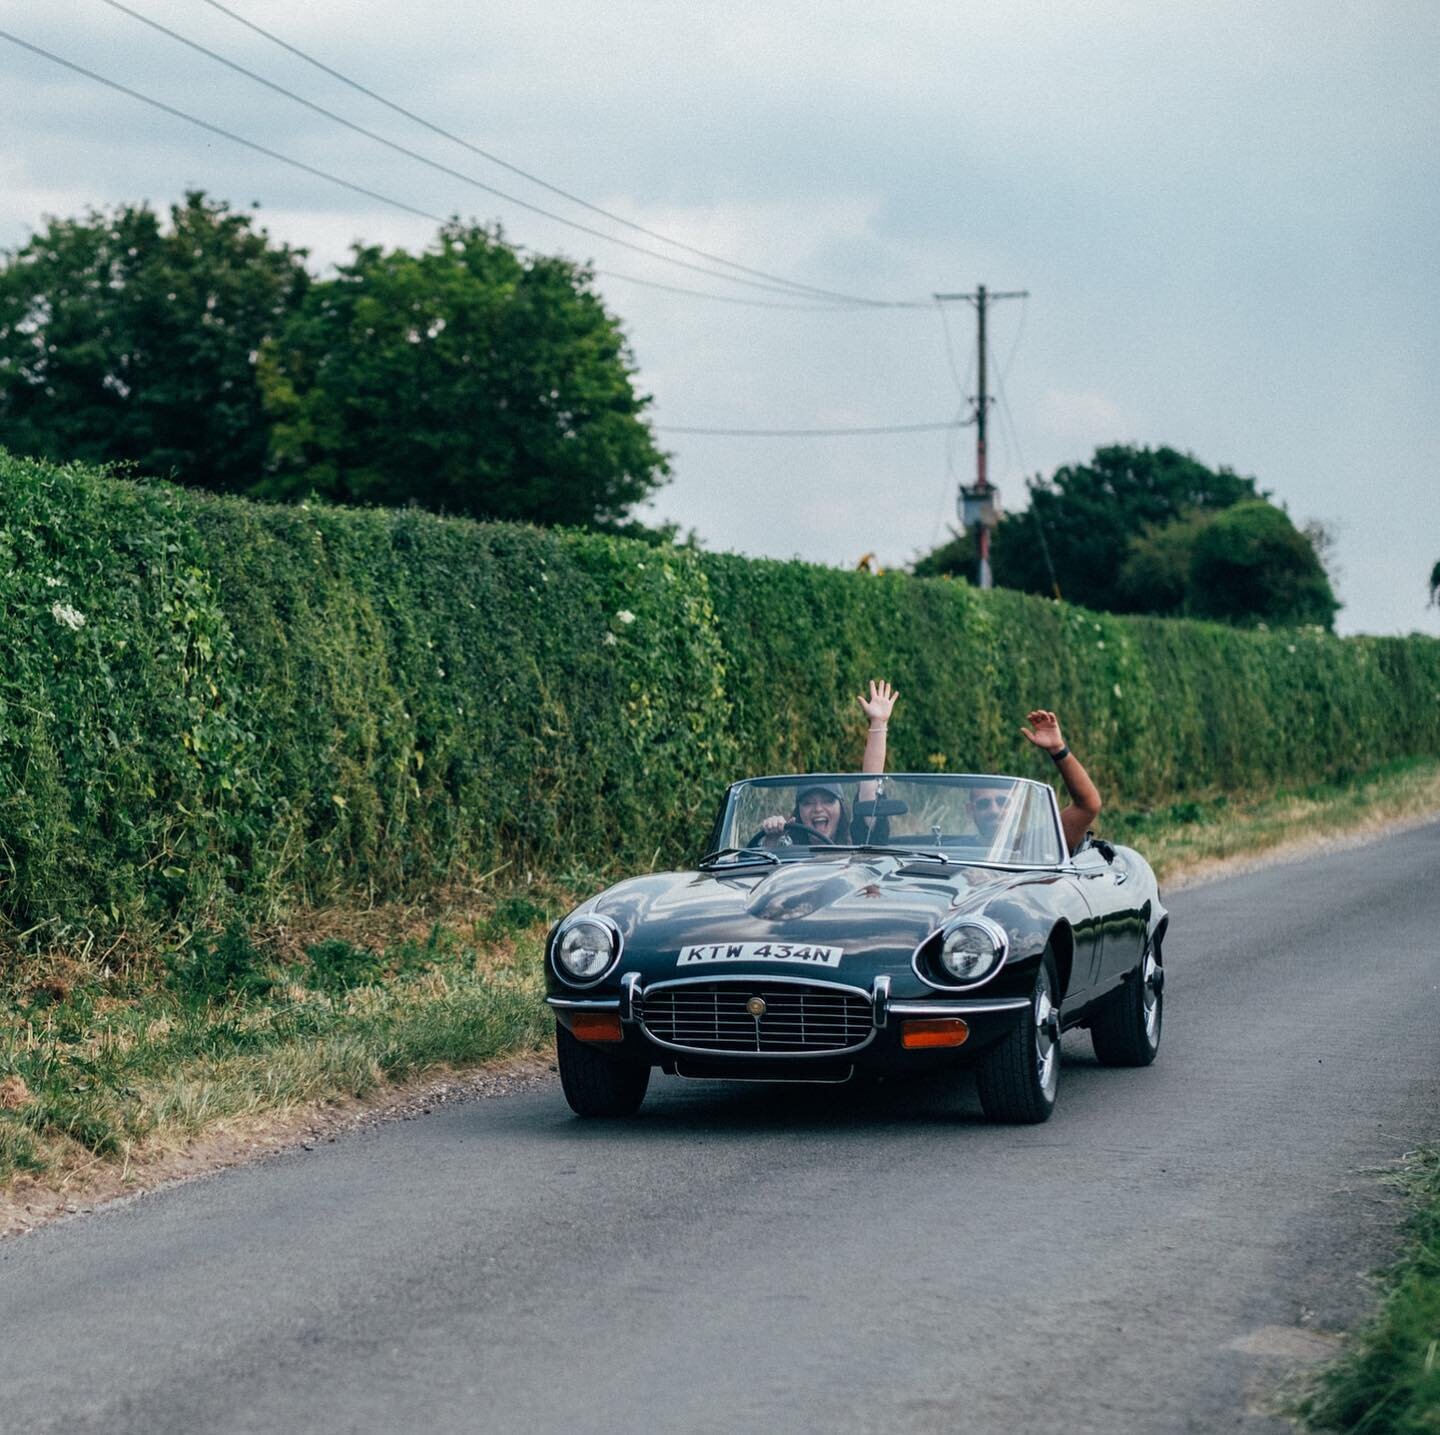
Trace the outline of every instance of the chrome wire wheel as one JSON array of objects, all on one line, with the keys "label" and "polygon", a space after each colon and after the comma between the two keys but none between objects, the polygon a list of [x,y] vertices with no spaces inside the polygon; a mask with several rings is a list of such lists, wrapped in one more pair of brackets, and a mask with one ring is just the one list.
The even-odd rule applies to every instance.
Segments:
[{"label": "chrome wire wheel", "polygon": [[978,1094],[986,1115],[990,1120],[1032,1125],[1048,1120],[1055,1107],[1061,1064],[1059,1007],[1056,999],[1059,986],[1052,954],[1047,947],[1038,965],[1029,1006],[1015,1012],[1006,1034],[983,1051],[976,1069]]},{"label": "chrome wire wheel", "polygon": [[1142,993],[1143,1015],[1146,1038],[1151,1048],[1158,1047],[1161,1027],[1163,974],[1152,950],[1147,950],[1142,968]]},{"label": "chrome wire wheel", "polygon": [[1053,1102],[1058,1084],[1060,1057],[1059,1009],[1054,1004],[1049,970],[1042,965],[1037,983],[1034,1007],[1036,1070],[1037,1084],[1047,1101]]}]

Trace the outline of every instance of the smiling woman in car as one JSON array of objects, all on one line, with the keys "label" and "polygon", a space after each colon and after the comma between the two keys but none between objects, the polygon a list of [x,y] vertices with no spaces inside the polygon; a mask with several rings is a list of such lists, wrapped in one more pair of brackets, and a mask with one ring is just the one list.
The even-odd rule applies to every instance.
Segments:
[{"label": "smiling woman in car", "polygon": [[[798,793],[790,815],[770,814],[760,824],[763,847],[771,848],[795,844],[865,842],[873,835],[873,821],[863,820],[849,812],[840,786],[820,781]],[[883,773],[886,759],[888,723],[899,695],[886,680],[870,680],[869,695],[857,695],[856,701],[869,720],[861,770],[866,773]],[[868,801],[874,797],[874,783],[862,783],[857,793],[857,801]]]}]

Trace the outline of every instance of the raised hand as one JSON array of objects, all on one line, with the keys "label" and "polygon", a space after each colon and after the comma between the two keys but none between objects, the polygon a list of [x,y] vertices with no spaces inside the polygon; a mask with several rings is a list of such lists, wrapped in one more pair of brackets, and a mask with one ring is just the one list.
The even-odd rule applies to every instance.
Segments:
[{"label": "raised hand", "polygon": [[888,682],[883,680],[871,680],[869,684],[869,697],[858,695],[856,700],[869,719],[871,723],[887,722],[899,695],[897,691],[893,690]]},{"label": "raised hand", "polygon": [[1057,752],[1065,745],[1056,714],[1047,710],[1035,710],[1028,713],[1027,718],[1030,727],[1021,727],[1020,732],[1030,743],[1048,752]]}]

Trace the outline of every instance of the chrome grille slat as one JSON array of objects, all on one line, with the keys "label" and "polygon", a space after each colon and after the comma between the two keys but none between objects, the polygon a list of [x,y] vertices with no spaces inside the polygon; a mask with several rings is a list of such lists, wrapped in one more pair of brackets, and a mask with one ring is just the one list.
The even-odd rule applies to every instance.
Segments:
[{"label": "chrome grille slat", "polygon": [[[735,1055],[798,1054],[850,1051],[867,1043],[874,1034],[871,999],[863,993],[808,986],[802,983],[770,984],[761,977],[650,987],[637,1004],[637,1014],[646,1033],[658,1042],[693,1050]],[[759,1019],[749,1013],[746,1003],[758,995],[767,1005]]]}]

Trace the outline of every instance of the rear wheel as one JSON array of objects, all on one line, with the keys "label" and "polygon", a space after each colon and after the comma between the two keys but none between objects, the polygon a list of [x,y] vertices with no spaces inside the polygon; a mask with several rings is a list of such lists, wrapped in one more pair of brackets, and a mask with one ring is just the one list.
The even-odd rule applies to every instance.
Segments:
[{"label": "rear wheel", "polygon": [[1106,997],[1091,1019],[1091,1034],[1096,1057],[1104,1065],[1115,1067],[1143,1067],[1152,1063],[1158,1051],[1162,1031],[1164,972],[1156,951],[1148,946],[1140,966],[1117,990]]},{"label": "rear wheel", "polygon": [[556,1024],[557,1064],[565,1097],[575,1114],[588,1117],[622,1117],[634,1114],[643,1102],[650,1078],[650,1065],[615,1057],[575,1038],[564,1026]]},{"label": "rear wheel", "polygon": [[977,1071],[978,1093],[986,1116],[992,1121],[1021,1124],[1037,1124],[1046,1121],[1054,1110],[1061,1060],[1057,977],[1051,955],[1047,949],[1038,967],[1029,1008],[1017,1016],[1013,1029],[984,1053]]}]

